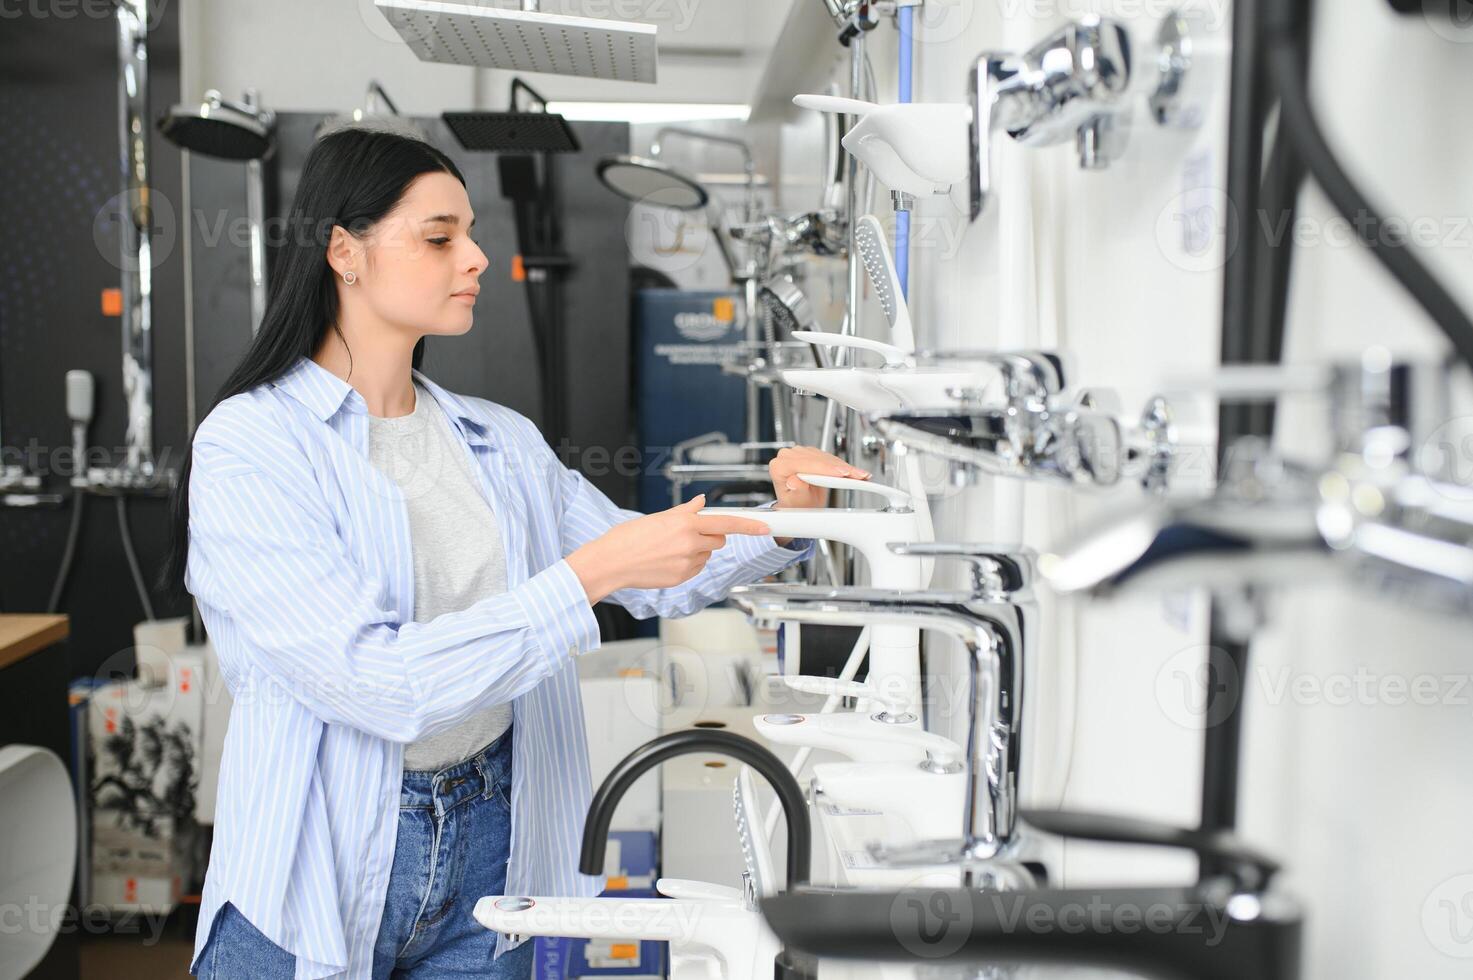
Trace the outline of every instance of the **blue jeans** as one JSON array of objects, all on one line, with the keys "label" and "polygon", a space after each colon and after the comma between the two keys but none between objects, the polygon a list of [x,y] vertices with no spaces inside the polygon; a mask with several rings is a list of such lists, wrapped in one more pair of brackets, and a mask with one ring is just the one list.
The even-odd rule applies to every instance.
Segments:
[{"label": "blue jeans", "polygon": [[[373,962],[373,980],[401,980],[462,975],[507,980],[529,980],[534,943],[531,939],[492,962],[498,934],[480,925],[472,916],[473,905],[484,895],[503,893],[509,852],[512,736],[511,729],[472,758],[438,771],[404,770],[394,861]],[[296,958],[264,937],[232,904],[224,904],[200,960],[199,980],[292,980]]]}]

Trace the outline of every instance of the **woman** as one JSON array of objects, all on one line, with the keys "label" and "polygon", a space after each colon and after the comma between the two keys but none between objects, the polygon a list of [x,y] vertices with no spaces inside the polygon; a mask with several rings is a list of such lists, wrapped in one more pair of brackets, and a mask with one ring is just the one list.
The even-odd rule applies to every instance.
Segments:
[{"label": "woman", "polygon": [[[423,141],[384,132],[347,129],[321,139],[305,162],[261,330],[195,434],[175,504],[175,545],[166,577],[195,596],[234,702],[222,764],[214,839],[191,972],[204,977],[529,976],[532,945],[479,927],[470,911],[485,894],[595,895],[604,881],[577,873],[577,852],[591,789],[574,659],[600,644],[592,604],[609,598],[641,617],[686,615],[806,556],[809,542],[776,542],[755,521],[699,516],[702,499],[649,517],[618,509],[578,474],[561,465],[530,421],[499,405],[445,391],[419,371],[426,335],[454,336],[470,330],[478,278],[487,267],[461,174],[447,157]],[[815,449],[784,450],[770,467],[779,506],[823,506],[825,493],[796,479],[797,472],[868,476]]]}]

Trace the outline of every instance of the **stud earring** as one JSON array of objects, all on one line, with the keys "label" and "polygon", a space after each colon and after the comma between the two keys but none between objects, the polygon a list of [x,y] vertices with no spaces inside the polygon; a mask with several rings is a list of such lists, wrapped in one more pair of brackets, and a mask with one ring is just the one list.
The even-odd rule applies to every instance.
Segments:
[{"label": "stud earring", "polygon": [[350,286],[356,283],[357,279],[356,273],[350,270],[343,274],[342,278],[345,283]]}]

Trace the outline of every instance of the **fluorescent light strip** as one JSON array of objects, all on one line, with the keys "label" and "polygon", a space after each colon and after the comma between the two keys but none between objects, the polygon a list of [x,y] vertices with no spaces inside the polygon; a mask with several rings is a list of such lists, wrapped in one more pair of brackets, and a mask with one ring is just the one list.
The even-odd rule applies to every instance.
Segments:
[{"label": "fluorescent light strip", "polygon": [[560,114],[571,120],[624,121],[634,123],[717,119],[747,121],[751,108],[745,104],[712,103],[614,102],[577,101],[550,101],[547,106],[548,111]]}]

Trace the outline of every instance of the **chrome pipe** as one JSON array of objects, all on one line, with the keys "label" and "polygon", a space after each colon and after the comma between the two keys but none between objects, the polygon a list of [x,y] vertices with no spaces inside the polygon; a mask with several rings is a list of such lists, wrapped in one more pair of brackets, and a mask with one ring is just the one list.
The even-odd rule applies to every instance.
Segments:
[{"label": "chrome pipe", "polygon": [[122,379],[127,408],[126,451],[122,479],[152,478],[154,466],[152,438],[153,374],[151,321],[152,305],[152,261],[150,237],[153,221],[149,168],[147,0],[117,0],[117,38],[120,66],[119,89],[119,133],[123,182],[121,207]]}]

